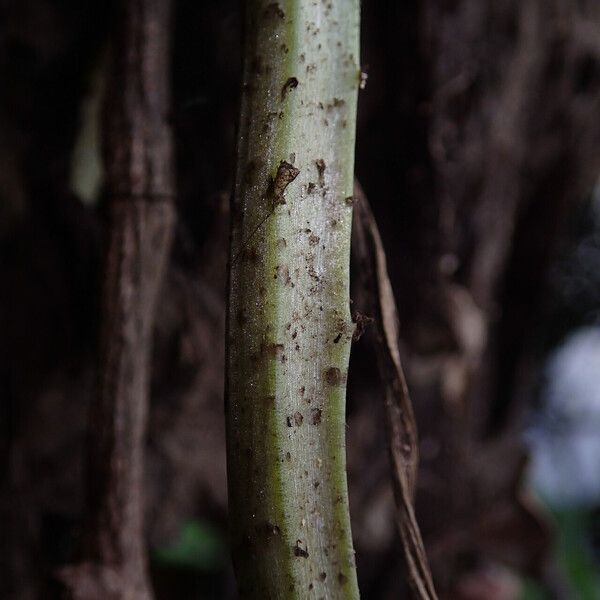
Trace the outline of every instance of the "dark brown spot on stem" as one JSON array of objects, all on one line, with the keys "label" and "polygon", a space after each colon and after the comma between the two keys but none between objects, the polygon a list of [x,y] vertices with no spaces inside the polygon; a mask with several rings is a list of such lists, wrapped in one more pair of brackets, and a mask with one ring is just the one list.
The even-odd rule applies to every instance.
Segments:
[{"label": "dark brown spot on stem", "polygon": [[293,90],[294,89],[299,85],[299,80],[295,77],[291,77],[286,80],[286,81],[282,88],[281,95],[281,99],[284,100],[289,91]]},{"label": "dark brown spot on stem", "polygon": [[269,343],[271,344],[261,344],[260,351],[262,355],[265,355],[271,358],[281,358],[284,350],[284,344]]},{"label": "dark brown spot on stem", "polygon": [[289,184],[296,179],[300,172],[301,171],[285,160],[282,160],[278,168],[275,178],[270,181],[267,192],[267,196],[271,198],[274,207],[279,204],[285,204],[284,193]]},{"label": "dark brown spot on stem", "polygon": [[308,558],[309,554],[304,544],[301,540],[297,540],[295,545],[293,549],[294,555],[297,557]]},{"label": "dark brown spot on stem", "polygon": [[318,173],[318,177],[319,183],[322,187],[324,184],[324,174],[326,167],[325,161],[321,158],[315,161]]},{"label": "dark brown spot on stem", "polygon": [[322,410],[317,408],[316,409],[312,409],[311,414],[312,424],[314,425],[318,425],[321,423],[322,415]]},{"label": "dark brown spot on stem", "polygon": [[340,369],[336,367],[331,367],[325,371],[325,379],[328,384],[334,386],[340,385],[342,381],[342,375]]}]

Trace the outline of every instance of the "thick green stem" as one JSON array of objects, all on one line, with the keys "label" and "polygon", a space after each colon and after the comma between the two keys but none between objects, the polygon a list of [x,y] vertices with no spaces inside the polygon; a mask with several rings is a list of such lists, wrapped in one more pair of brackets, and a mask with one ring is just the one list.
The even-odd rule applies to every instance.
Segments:
[{"label": "thick green stem", "polygon": [[229,492],[233,554],[241,595],[254,598],[358,598],[349,514],[345,465],[345,394],[350,345],[354,328],[349,312],[349,258],[351,230],[356,103],[359,84],[359,0],[288,0],[277,3],[254,0],[247,2],[245,69],[233,217],[229,300],[227,402]]}]

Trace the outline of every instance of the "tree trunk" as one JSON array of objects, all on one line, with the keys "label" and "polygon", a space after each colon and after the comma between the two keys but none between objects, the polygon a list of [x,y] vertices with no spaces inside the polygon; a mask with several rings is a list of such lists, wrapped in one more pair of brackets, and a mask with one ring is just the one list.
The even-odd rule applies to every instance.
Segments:
[{"label": "tree trunk", "polygon": [[84,564],[65,572],[73,597],[83,599],[145,600],[152,596],[147,576],[143,525],[144,505],[144,449],[150,379],[149,366],[156,303],[168,258],[174,221],[172,144],[170,129],[166,121],[169,108],[169,57],[170,0],[129,0],[122,5],[110,83],[105,101],[105,157],[109,197],[110,227],[104,274],[102,342],[100,356],[98,395],[92,411],[90,443],[91,451],[89,482],[90,523],[84,534]]}]

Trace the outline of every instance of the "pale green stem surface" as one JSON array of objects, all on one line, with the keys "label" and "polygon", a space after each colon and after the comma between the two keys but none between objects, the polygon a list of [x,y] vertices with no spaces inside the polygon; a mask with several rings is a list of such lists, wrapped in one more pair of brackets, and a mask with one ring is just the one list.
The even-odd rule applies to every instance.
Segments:
[{"label": "pale green stem surface", "polygon": [[[228,463],[231,530],[235,568],[242,597],[266,599],[311,598],[358,598],[347,494],[345,448],[345,400],[348,363],[353,329],[349,308],[349,264],[352,206],[356,103],[360,78],[359,59],[359,0],[291,0],[276,2],[247,0],[244,85],[233,214],[228,324],[227,394]],[[276,204],[270,191],[282,160],[300,170]]]}]

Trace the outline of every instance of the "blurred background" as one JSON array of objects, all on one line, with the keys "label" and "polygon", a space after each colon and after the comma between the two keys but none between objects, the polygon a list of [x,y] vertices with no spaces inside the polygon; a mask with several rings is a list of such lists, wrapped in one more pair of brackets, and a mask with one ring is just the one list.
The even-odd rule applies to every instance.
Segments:
[{"label": "blurred background", "polygon": [[[595,0],[364,0],[362,8],[362,65],[369,79],[359,98],[356,173],[380,224],[401,318],[403,360],[418,420],[421,458],[416,510],[441,598],[463,600],[599,599],[600,591],[600,4]],[[101,146],[101,105],[114,25],[114,3],[85,0],[24,0],[1,4],[0,23],[0,598],[25,600],[57,597],[56,572],[77,550],[84,513],[84,477],[87,413],[95,388],[102,247],[105,241],[106,209]],[[229,193],[232,185],[240,85],[242,2],[230,0],[176,0],[173,37],[171,122],[176,143],[178,225],[169,270],[160,300],[155,332],[146,480],[147,543],[157,599],[235,598],[235,588],[228,553],[223,401],[224,310]],[[397,598],[407,594],[401,548],[395,533],[382,401],[369,331],[354,347],[350,372],[347,433],[351,508],[361,591],[364,599]]]}]

